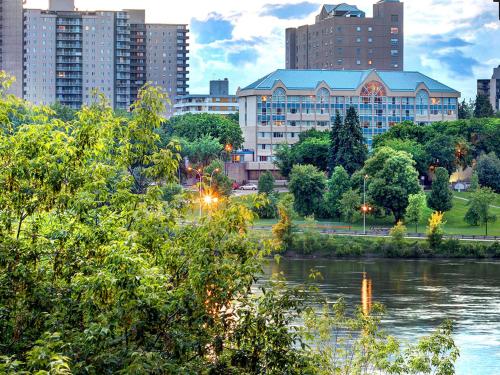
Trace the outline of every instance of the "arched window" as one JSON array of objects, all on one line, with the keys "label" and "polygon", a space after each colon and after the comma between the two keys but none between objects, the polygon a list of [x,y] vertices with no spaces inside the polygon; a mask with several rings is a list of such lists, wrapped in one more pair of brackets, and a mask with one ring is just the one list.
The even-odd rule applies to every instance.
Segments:
[{"label": "arched window", "polygon": [[429,97],[429,93],[425,90],[421,90],[417,93],[416,100],[416,104],[417,114],[422,115],[428,115]]},{"label": "arched window", "polygon": [[278,88],[273,92],[273,96],[272,97],[273,103],[284,103],[285,101],[286,94],[284,89],[282,88]]},{"label": "arched window", "polygon": [[361,91],[361,96],[364,97],[381,97],[386,96],[386,91],[384,86],[379,82],[375,81],[371,81],[364,85]]},{"label": "arched window", "polygon": [[327,89],[323,88],[322,88],[317,92],[316,101],[316,113],[322,114],[329,113],[329,109],[330,93]]}]

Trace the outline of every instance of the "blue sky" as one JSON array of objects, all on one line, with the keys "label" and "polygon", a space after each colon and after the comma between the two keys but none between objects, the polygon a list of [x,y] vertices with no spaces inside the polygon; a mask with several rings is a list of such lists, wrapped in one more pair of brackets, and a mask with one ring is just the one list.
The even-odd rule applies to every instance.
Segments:
[{"label": "blue sky", "polygon": [[[238,86],[245,86],[275,69],[284,67],[284,30],[289,27],[312,23],[321,6],[322,2],[304,1],[255,0],[250,1],[204,0],[185,0],[181,1],[155,0],[76,0],[76,6],[81,9],[105,9],[146,8],[148,22],[169,23],[188,23],[190,27],[190,93],[207,93],[209,79],[230,78],[230,91],[235,92]],[[475,96],[476,78],[490,78],[493,67],[500,65],[500,22],[498,18],[498,4],[490,0],[406,0],[405,5],[405,70],[418,70],[462,92],[464,98]],[[356,0],[347,2],[358,6],[368,16],[372,16],[372,4],[377,0]],[[47,7],[48,0],[27,0],[27,7]]]}]

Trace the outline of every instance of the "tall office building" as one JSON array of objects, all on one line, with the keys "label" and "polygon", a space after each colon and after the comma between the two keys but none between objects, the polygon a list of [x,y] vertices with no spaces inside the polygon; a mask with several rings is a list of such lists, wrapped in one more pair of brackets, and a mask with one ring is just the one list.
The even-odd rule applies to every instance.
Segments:
[{"label": "tall office building", "polygon": [[[91,101],[93,96],[93,90],[97,89],[106,95],[115,109],[127,109],[136,100],[139,89],[147,82],[163,87],[173,102],[178,95],[186,95],[188,86],[188,30],[186,25],[146,24],[144,10],[103,11],[76,11],[74,5],[74,0],[51,0],[49,10],[29,9],[24,10],[24,98],[36,104],[50,104],[56,102],[76,108]],[[172,114],[173,108],[168,108],[167,116]]]},{"label": "tall office building", "polygon": [[403,70],[404,38],[404,4],[398,0],[381,0],[373,5],[373,17],[369,18],[356,6],[343,3],[338,5],[324,5],[314,24],[301,26],[297,28],[290,28],[286,30],[286,69],[320,69],[341,70],[364,69],[393,70]]},{"label": "tall office building", "polygon": [[9,92],[20,97],[22,96],[23,78],[22,62],[23,58],[23,0],[0,0],[0,69],[5,71],[16,78],[16,80],[11,87]]},{"label": "tall office building", "polygon": [[483,95],[489,98],[489,100],[495,112],[500,110],[500,65],[496,68],[494,68],[493,73],[491,79],[483,79],[477,80],[477,94]]}]

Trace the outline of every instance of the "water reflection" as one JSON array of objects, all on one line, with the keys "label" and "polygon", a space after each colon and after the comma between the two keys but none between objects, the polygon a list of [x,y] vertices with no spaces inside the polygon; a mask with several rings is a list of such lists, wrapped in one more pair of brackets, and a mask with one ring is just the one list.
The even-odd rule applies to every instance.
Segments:
[{"label": "water reflection", "polygon": [[445,319],[454,320],[456,327],[455,341],[462,351],[457,364],[457,374],[499,375],[500,369],[500,262],[484,261],[452,261],[434,260],[430,261],[390,260],[359,261],[349,260],[298,260],[282,259],[279,265],[273,263],[266,269],[267,273],[282,272],[291,284],[299,284],[306,281],[311,269],[316,268],[320,270],[324,279],[319,287],[330,301],[344,297],[348,305],[354,307],[360,304],[363,312],[368,313],[375,302],[383,303],[388,313],[382,323],[387,332],[409,341],[430,333],[434,329]]},{"label": "water reflection", "polygon": [[367,273],[363,271],[363,276],[361,290],[361,301],[362,309],[364,314],[367,315],[370,313],[372,306],[372,281],[371,279],[367,277]]}]

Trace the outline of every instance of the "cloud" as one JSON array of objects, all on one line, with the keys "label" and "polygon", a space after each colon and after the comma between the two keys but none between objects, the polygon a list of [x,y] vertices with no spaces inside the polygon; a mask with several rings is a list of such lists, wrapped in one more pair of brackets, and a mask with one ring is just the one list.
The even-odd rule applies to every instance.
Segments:
[{"label": "cloud", "polygon": [[281,19],[302,19],[313,12],[318,11],[320,5],[316,3],[312,3],[305,1],[300,3],[292,4],[270,4],[264,5],[263,15],[267,15],[275,17]]},{"label": "cloud", "polygon": [[196,37],[197,44],[208,44],[220,40],[231,39],[234,27],[231,22],[223,18],[220,14],[214,13],[209,15],[208,20],[200,20],[193,18],[190,25],[191,31]]},{"label": "cloud", "polygon": [[473,75],[473,67],[480,65],[480,62],[474,58],[465,56],[463,52],[458,50],[453,50],[453,51],[436,56],[442,63],[448,67],[448,68],[454,75],[459,76],[468,77]]},{"label": "cloud", "polygon": [[252,48],[246,48],[241,50],[233,52],[228,53],[227,58],[229,63],[235,66],[242,66],[248,64],[252,64],[256,62],[258,58],[258,54],[256,50]]},{"label": "cloud", "polygon": [[429,47],[438,48],[455,48],[469,46],[473,44],[464,40],[458,37],[451,37],[445,38],[441,36],[434,36],[430,38],[430,40],[426,43]]}]

